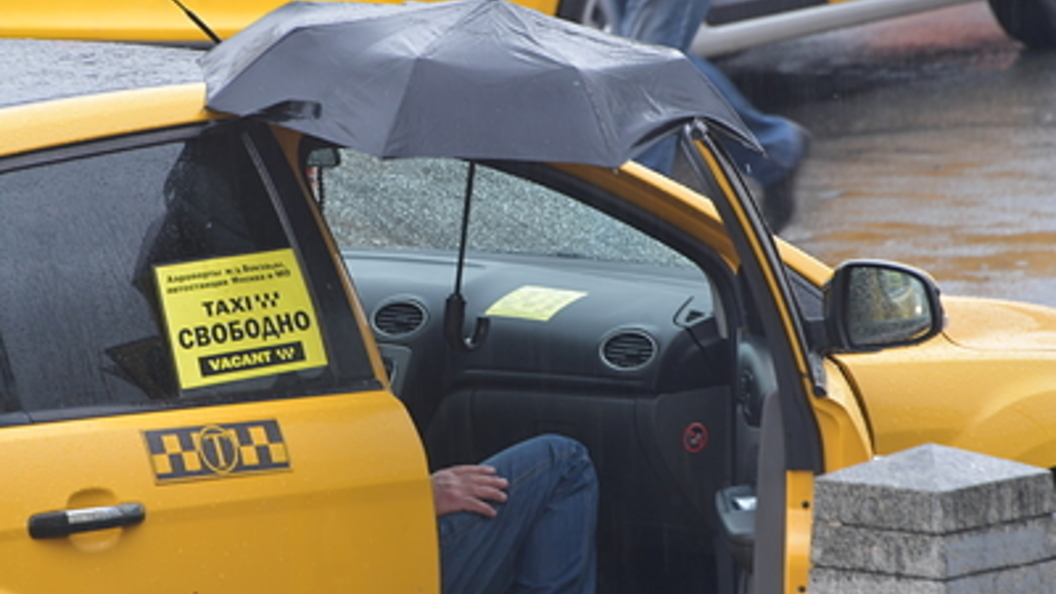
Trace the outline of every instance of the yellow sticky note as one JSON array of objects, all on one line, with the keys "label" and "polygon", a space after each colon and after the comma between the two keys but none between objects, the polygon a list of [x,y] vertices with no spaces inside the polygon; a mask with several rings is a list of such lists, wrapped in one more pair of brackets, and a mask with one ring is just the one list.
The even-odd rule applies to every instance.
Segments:
[{"label": "yellow sticky note", "polygon": [[500,298],[488,308],[484,315],[496,317],[505,317],[541,321],[547,321],[560,311],[577,300],[587,295],[587,292],[580,291],[557,289],[538,286],[526,285],[514,290]]}]

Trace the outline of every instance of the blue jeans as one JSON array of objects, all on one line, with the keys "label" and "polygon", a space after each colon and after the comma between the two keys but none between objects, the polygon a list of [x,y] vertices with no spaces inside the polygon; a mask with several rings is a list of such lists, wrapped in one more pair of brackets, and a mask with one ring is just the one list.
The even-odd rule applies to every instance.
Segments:
[{"label": "blue jeans", "polygon": [[[696,32],[710,9],[711,0],[613,0],[613,5],[619,13],[615,33],[641,41],[682,50],[719,91],[744,122],[765,150],[765,155],[747,148],[734,140],[722,143],[743,172],[765,186],[782,181],[796,168],[805,150],[805,135],[796,124],[782,117],[762,113],[751,104],[722,71],[706,60],[690,54],[689,49]],[[665,174],[670,174],[675,154],[675,138],[663,140],[637,157],[637,161]]]},{"label": "blue jeans", "polygon": [[598,487],[593,465],[585,447],[577,441],[554,435],[544,435],[520,442],[481,463],[497,468],[497,474],[509,480],[506,503],[493,503],[499,515],[490,519],[475,513],[461,512],[439,517],[442,589],[445,594],[502,594],[506,592],[592,594],[596,588],[596,532]]}]

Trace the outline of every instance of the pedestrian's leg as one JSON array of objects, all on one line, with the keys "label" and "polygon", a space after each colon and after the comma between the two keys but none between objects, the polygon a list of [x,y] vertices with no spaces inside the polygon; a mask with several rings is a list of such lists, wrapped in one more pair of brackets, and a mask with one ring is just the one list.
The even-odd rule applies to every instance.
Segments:
[{"label": "pedestrian's leg", "polygon": [[[443,590],[447,594],[502,594],[512,587],[534,592],[593,592],[595,581],[595,535],[597,486],[593,468],[585,447],[573,440],[549,434],[525,441],[499,453],[482,463],[496,468],[499,476],[509,479],[507,502],[494,505],[499,514],[493,519],[466,512],[447,515],[439,518]],[[550,547],[541,555],[534,551],[535,547]]]},{"label": "pedestrian's leg", "polygon": [[[784,181],[793,173],[803,159],[808,143],[808,134],[788,118],[764,113],[755,108],[722,71],[710,62],[698,57],[690,57],[691,60],[730,105],[763,147],[765,152],[743,146],[736,140],[724,141],[724,146],[741,171],[754,179],[764,188]],[[674,137],[662,139],[634,159],[638,162],[665,175],[671,175],[677,143]]]},{"label": "pedestrian's leg", "polygon": [[652,44],[688,51],[694,36],[710,10],[711,0],[618,0],[614,3],[619,13],[614,32],[618,35]]},{"label": "pedestrian's leg", "polygon": [[752,105],[721,70],[708,61],[697,57],[691,57],[692,61],[715,86],[737,113],[765,150],[765,154],[745,147],[733,140],[724,144],[741,170],[764,186],[778,182],[790,174],[799,164],[807,147],[806,133],[792,121],[782,117],[763,113]]},{"label": "pedestrian's leg", "polygon": [[[711,0],[614,0],[613,4],[619,14],[613,31],[618,35],[647,43],[683,50],[687,50],[698,28],[710,9]],[[663,138],[634,159],[639,163],[666,175],[672,174],[677,144],[676,138]]]}]

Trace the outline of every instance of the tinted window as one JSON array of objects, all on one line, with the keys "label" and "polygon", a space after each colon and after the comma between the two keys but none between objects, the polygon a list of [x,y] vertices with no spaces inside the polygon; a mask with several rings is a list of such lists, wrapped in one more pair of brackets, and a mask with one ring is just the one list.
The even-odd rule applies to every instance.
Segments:
[{"label": "tinted window", "polygon": [[[255,398],[298,393],[335,385],[320,316],[349,317],[348,307],[320,309],[296,240],[288,236],[268,188],[247,148],[250,138],[228,126],[201,133],[188,131],[178,140],[95,154],[108,146],[74,148],[81,156],[57,160],[41,154],[38,164],[0,174],[0,392],[5,410],[42,411],[87,407],[111,410],[194,397]],[[369,367],[362,356],[348,373],[365,376]]]}]

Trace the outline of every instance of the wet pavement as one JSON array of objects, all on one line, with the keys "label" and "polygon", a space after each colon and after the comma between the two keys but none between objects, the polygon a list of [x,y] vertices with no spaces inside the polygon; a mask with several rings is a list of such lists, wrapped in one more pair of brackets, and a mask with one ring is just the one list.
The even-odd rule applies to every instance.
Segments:
[{"label": "wet pavement", "polygon": [[719,62],[760,107],[792,117],[814,133],[812,151],[798,178],[799,211],[782,236],[832,265],[855,256],[896,260],[931,271],[945,292],[1016,299],[1056,306],[1056,86],[1056,53],[1029,53],[1003,34],[984,1],[815,36],[745,52]]}]

